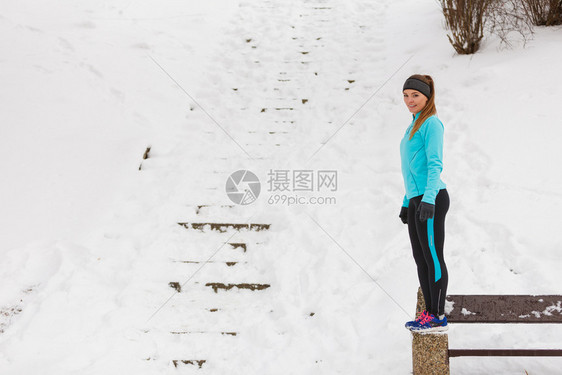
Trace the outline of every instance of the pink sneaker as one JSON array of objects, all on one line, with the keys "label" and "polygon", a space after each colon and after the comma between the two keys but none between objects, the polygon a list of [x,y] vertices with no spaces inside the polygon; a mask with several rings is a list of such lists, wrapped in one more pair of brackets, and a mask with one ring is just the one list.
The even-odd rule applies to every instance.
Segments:
[{"label": "pink sneaker", "polygon": [[448,330],[448,323],[445,315],[442,320],[432,314],[428,314],[425,319],[421,320],[414,325],[410,327],[410,330],[416,332],[442,332]]},{"label": "pink sneaker", "polygon": [[405,325],[405,326],[407,329],[411,329],[412,327],[416,326],[423,320],[425,320],[427,315],[429,315],[429,313],[425,310],[423,310],[415,320],[406,322]]}]

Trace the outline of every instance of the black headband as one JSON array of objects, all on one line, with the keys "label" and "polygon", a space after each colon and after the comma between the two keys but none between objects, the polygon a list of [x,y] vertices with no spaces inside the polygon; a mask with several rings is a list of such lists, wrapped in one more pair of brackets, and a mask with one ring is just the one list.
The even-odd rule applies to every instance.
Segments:
[{"label": "black headband", "polygon": [[408,78],[405,82],[403,87],[403,91],[407,89],[411,89],[419,91],[429,99],[431,94],[430,86],[426,83],[418,79],[414,78]]}]

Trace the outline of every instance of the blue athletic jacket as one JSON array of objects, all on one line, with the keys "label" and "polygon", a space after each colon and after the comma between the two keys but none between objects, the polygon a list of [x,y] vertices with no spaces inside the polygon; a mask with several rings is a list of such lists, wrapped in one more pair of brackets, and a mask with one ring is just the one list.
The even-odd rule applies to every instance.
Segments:
[{"label": "blue athletic jacket", "polygon": [[406,192],[403,202],[403,206],[407,207],[411,198],[416,196],[423,195],[422,201],[428,203],[435,204],[435,198],[440,189],[446,188],[446,184],[441,180],[440,176],[443,166],[443,142],[444,126],[437,116],[433,115],[426,119],[410,141],[410,132],[421,112],[413,115],[413,120],[406,132],[400,144],[401,166]]}]

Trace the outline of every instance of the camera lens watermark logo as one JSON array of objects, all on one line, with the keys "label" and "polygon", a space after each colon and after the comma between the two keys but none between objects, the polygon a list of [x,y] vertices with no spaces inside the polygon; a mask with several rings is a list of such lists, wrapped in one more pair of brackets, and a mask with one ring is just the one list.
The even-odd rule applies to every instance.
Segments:
[{"label": "camera lens watermark logo", "polygon": [[226,192],[231,201],[237,204],[246,205],[253,203],[258,197],[260,193],[261,187],[260,181],[256,175],[250,171],[246,170],[238,170],[229,176],[226,182]]}]

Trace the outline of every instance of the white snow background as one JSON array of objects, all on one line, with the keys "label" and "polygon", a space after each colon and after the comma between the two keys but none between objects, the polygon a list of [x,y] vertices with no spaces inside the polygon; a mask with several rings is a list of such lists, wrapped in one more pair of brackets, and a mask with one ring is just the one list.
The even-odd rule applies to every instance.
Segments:
[{"label": "white snow background", "polygon": [[[412,118],[402,102],[401,88],[405,78],[414,73],[431,74],[436,82],[438,114],[445,126],[444,172],[451,203],[446,225],[445,258],[449,269],[449,294],[562,294],[561,258],[562,162],[560,107],[562,28],[539,28],[525,47],[517,41],[512,49],[501,49],[498,38],[488,37],[477,54],[458,56],[449,44],[437,1],[315,0],[105,1],[3,0],[0,12],[0,170],[3,178],[0,187],[0,374],[409,374],[411,370],[411,336],[402,325],[414,315],[417,278],[406,229],[398,217],[404,191],[399,162],[399,141]],[[561,348],[561,327],[533,325],[474,326],[450,325],[449,338],[451,348]],[[337,197],[336,205],[269,205],[268,170],[338,170],[338,190],[326,194]],[[452,358],[451,373],[460,374],[559,374],[562,363],[558,358]],[[248,168],[262,180],[262,194],[252,205],[232,207],[224,188],[229,173]],[[270,231],[217,233],[189,231],[176,223],[194,221],[271,223]],[[269,283],[272,287],[261,291],[236,290],[213,292],[205,282]],[[246,254],[223,246],[224,242],[248,242]],[[203,365],[173,365],[173,360],[207,360]],[[208,260],[216,261],[202,267],[177,260]],[[172,280],[184,284],[180,294],[167,285]],[[240,261],[231,268],[217,261]],[[141,160],[150,145],[150,158]],[[192,334],[170,334],[184,329]]]}]

